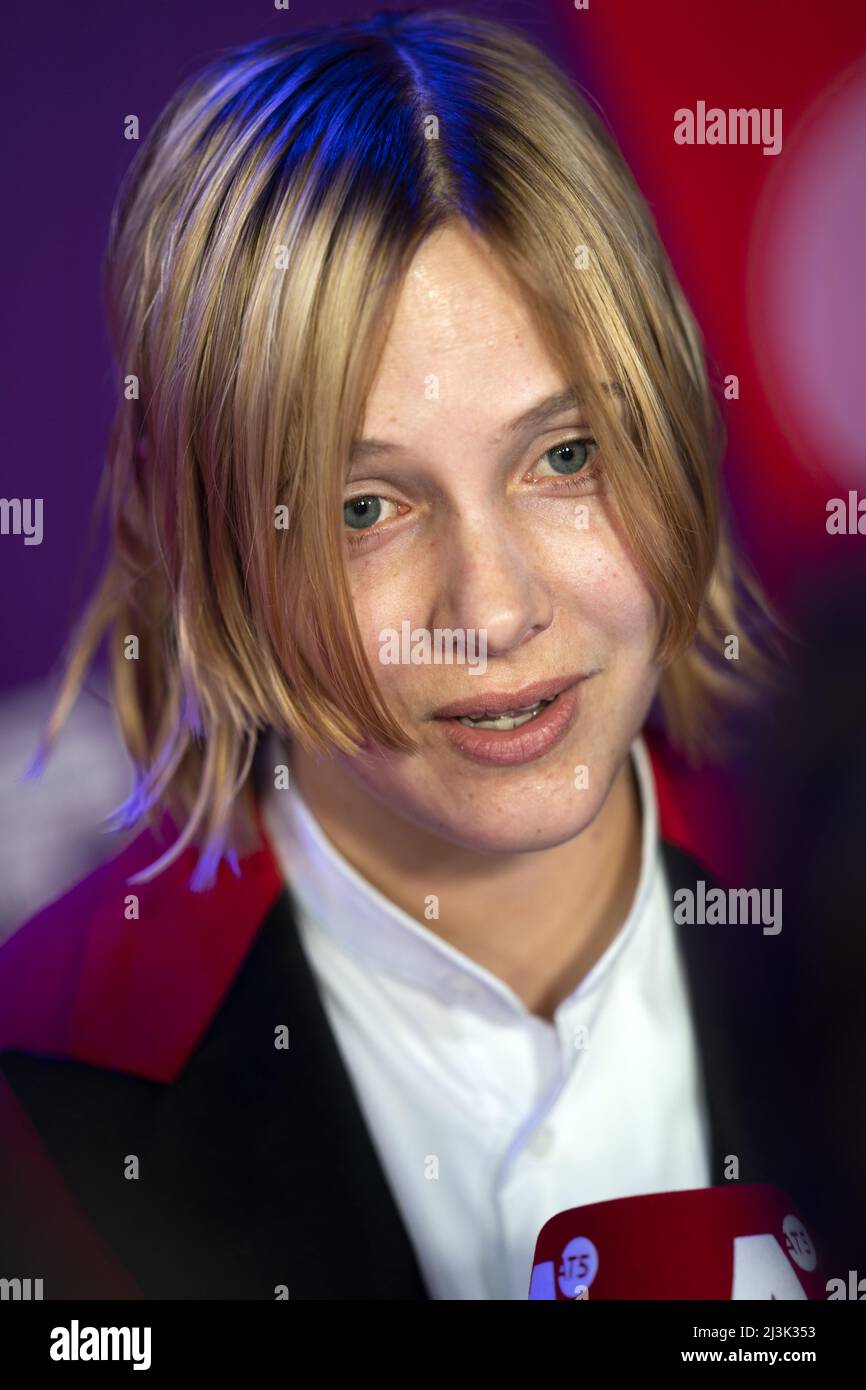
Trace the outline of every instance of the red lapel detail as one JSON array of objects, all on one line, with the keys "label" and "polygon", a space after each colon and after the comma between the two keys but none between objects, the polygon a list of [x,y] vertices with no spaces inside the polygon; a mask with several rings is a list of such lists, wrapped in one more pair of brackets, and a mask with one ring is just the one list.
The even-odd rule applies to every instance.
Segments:
[{"label": "red lapel detail", "polygon": [[[187,887],[198,853],[190,848],[151,882],[128,885],[127,878],[156,860],[177,834],[167,816],[163,840],[147,829],[122,852],[35,916],[7,941],[0,952],[0,1047],[73,1059],[167,1083],[176,1078],[221,1003],[284,881],[259,815],[263,847],[240,861],[241,878],[223,861],[212,889],[194,893]],[[128,894],[139,898],[139,919],[128,921],[123,912]]]}]

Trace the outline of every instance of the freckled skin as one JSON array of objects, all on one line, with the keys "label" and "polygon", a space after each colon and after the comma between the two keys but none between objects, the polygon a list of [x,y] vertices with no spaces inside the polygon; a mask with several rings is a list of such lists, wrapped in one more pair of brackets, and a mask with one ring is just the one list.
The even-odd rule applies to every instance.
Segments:
[{"label": "freckled skin", "polygon": [[[361,459],[347,481],[346,498],[373,495],[386,499],[373,541],[347,553],[350,585],[363,641],[384,696],[421,743],[418,755],[394,754],[371,749],[368,756],[324,762],[295,749],[295,769],[305,795],[336,824],[342,815],[361,819],[419,864],[458,846],[472,854],[505,855],[562,845],[588,829],[584,844],[601,839],[602,811],[613,787],[625,789],[628,746],[642,725],[660,673],[654,661],[655,611],[652,595],[636,570],[604,479],[584,492],[563,490],[544,453],[592,429],[573,409],[532,433],[508,437],[507,422],[567,384],[519,296],[486,245],[465,231],[447,228],[426,239],[410,267],[359,433],[401,446],[399,453]],[[564,740],[540,759],[515,768],[480,766],[457,755],[430,716],[437,706],[489,690],[518,688],[536,680],[589,671],[576,721]],[[471,677],[464,665],[381,665],[379,632],[409,621],[412,627],[487,629],[487,674]],[[589,788],[576,791],[573,771],[579,763],[589,767]],[[576,505],[589,508],[588,528],[575,526]]]}]

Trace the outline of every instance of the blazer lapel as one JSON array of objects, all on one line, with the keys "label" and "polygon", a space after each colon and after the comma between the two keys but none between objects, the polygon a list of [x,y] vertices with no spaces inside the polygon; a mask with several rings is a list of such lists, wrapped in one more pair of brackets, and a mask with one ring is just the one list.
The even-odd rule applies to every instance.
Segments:
[{"label": "blazer lapel", "polygon": [[[291,1298],[424,1299],[427,1292],[300,942],[287,889],[275,901],[216,1018],[176,1082],[164,1091],[141,1162],[148,1207],[163,1225],[161,1249],[154,1249],[143,1223],[133,1269],[145,1289],[164,1297],[238,1297],[274,1299],[283,1287]],[[288,1048],[275,1046],[279,1029],[288,1030]]]},{"label": "blazer lapel", "polygon": [[[760,1090],[761,1073],[768,1073],[773,1057],[771,994],[766,994],[766,972],[776,940],[762,935],[760,925],[675,922],[675,928],[685,971],[710,1118],[712,1183],[722,1185],[738,1179],[744,1183],[781,1182],[777,1153],[778,1134],[768,1107],[754,1104]],[[663,840],[663,855],[673,909],[680,888],[697,895],[699,880],[704,882],[707,892],[720,886],[717,880],[688,853]]]}]

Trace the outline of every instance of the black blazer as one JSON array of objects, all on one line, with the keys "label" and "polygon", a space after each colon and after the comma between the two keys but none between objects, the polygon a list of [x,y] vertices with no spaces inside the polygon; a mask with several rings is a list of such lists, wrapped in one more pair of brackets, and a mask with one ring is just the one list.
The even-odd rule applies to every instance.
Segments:
[{"label": "black blazer", "polygon": [[[149,833],[22,929],[0,949],[0,1276],[43,1279],[44,1298],[269,1299],[283,1286],[292,1299],[425,1299],[429,1294],[336,1043],[297,931],[291,893],[282,882],[270,845],[247,861],[240,882],[224,867],[213,891],[194,895],[179,887],[191,855],[139,890],[125,886],[125,875],[155,857]],[[809,1166],[786,1032],[778,1027],[785,936],[764,936],[759,926],[677,926],[709,1104],[714,1184],[774,1182],[792,1198],[808,1226],[820,1216],[822,1171]],[[690,855],[662,840],[670,892],[714,879]],[[140,918],[127,921],[124,902],[131,891],[140,894]],[[283,1023],[290,1029],[288,1050],[274,1048],[274,1029]],[[123,1175],[131,1157],[139,1162],[137,1181]],[[730,1155],[739,1161],[738,1179],[725,1176]]]}]

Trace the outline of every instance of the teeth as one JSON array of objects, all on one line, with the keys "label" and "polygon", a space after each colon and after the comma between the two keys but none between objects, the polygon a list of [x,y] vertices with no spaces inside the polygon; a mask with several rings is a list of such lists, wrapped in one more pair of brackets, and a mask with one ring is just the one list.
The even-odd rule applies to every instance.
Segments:
[{"label": "teeth", "polygon": [[468,727],[485,728],[507,731],[519,727],[535,718],[538,714],[552,700],[542,700],[531,706],[516,710],[510,711],[500,716],[488,713],[478,717],[463,717],[458,721]]}]

